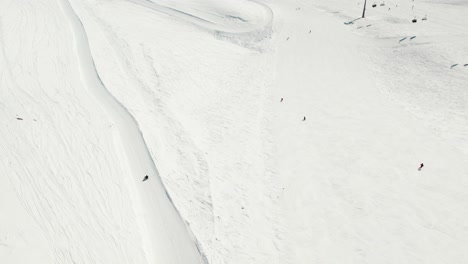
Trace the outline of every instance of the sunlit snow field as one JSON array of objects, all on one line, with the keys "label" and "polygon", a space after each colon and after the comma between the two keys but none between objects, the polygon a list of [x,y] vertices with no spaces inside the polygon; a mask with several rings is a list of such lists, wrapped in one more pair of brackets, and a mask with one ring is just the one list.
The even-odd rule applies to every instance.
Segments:
[{"label": "sunlit snow field", "polygon": [[361,19],[364,1],[320,0],[0,0],[0,264],[48,263],[213,264],[229,263],[326,264],[468,264],[468,0],[415,0],[367,1],[366,17]]}]

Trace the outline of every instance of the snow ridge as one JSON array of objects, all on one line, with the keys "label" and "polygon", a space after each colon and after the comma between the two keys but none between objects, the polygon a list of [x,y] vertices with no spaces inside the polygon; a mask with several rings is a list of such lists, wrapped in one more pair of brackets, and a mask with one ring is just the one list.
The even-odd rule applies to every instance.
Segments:
[{"label": "snow ridge", "polygon": [[[168,197],[155,165],[147,148],[145,141],[137,123],[128,110],[110,93],[102,82],[97,71],[91,54],[87,37],[82,23],[67,0],[60,0],[60,5],[65,15],[70,18],[69,21],[75,37],[80,71],[83,81],[90,91],[112,117],[120,133],[120,138],[126,151],[129,164],[134,174],[133,182],[130,186],[136,194],[134,202],[144,242],[144,249],[148,263],[203,263],[203,257],[196,244],[188,231],[176,209]],[[151,180],[142,185],[139,181],[145,174],[150,175]]]}]

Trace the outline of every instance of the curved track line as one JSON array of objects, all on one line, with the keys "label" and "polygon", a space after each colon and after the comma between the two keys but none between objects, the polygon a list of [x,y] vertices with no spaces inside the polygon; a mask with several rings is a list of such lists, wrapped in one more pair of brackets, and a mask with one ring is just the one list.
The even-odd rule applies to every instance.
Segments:
[{"label": "curved track line", "polygon": [[161,12],[180,19],[191,23],[204,28],[210,30],[217,32],[235,34],[240,34],[253,32],[264,29],[266,27],[271,24],[273,17],[273,12],[270,7],[262,3],[257,2],[249,0],[249,1],[258,5],[262,8],[265,15],[265,19],[260,23],[255,24],[248,28],[242,28],[225,25],[213,22],[199,16],[191,14],[179,9],[167,6],[162,5],[148,0],[128,0],[134,3],[151,9],[156,11]]},{"label": "curved track line", "polygon": [[[142,134],[136,121],[127,109],[110,93],[102,82],[97,71],[92,56],[84,26],[68,0],[58,0],[65,16],[67,17],[75,39],[75,50],[79,64],[79,69],[83,83],[111,117],[117,127],[132,173],[133,180],[128,187],[133,188],[137,218],[141,231],[144,249],[148,263],[177,263],[190,264],[203,263],[204,257],[198,249],[195,239],[185,225],[180,215],[168,197],[158,172],[149,152]],[[150,175],[151,179],[144,183],[140,181],[145,174]]]}]

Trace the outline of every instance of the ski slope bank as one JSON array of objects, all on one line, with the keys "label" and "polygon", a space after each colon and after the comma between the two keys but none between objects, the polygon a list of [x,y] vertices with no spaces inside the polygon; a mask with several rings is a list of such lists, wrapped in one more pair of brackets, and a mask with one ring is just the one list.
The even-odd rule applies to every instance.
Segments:
[{"label": "ski slope bank", "polygon": [[[74,33],[76,44],[75,48],[77,53],[81,75],[85,84],[88,88],[104,106],[108,114],[112,116],[117,127],[133,174],[133,190],[139,198],[134,201],[138,221],[140,221],[140,233],[144,242],[145,254],[149,263],[167,262],[172,263],[202,263],[202,255],[197,249],[194,239],[190,237],[187,229],[171,201],[162,183],[158,172],[148,151],[143,137],[136,122],[126,108],[119,103],[107,90],[96,71],[85,31],[80,20],[67,0],[61,0],[61,8],[70,21],[72,30]],[[139,180],[145,175],[150,175],[151,180],[142,185]]]},{"label": "ski slope bank", "polygon": [[[261,53],[214,37],[213,33],[187,22],[176,20],[166,14],[128,2],[110,3],[106,5],[96,5],[91,2],[83,5],[79,13],[90,37],[90,43],[98,71],[107,87],[134,115],[140,125],[150,150],[157,163],[162,178],[176,206],[190,226],[211,263],[234,262],[240,263],[274,261],[277,255],[268,253],[276,250],[274,239],[276,225],[274,221],[264,221],[265,213],[269,219],[275,219],[268,190],[276,188],[266,168],[268,158],[264,150],[271,146],[260,139],[268,137],[264,124],[269,118],[263,111],[263,99],[269,81],[272,53]],[[271,209],[264,211],[254,210],[262,206]],[[256,254],[248,253],[255,247]]]},{"label": "ski slope bank", "polygon": [[[1,177],[2,187],[0,253],[0,262],[5,263],[151,263],[155,260],[176,263],[193,263],[202,259],[184,224],[171,204],[163,189],[158,193],[163,202],[154,201],[153,190],[145,197],[145,189],[140,190],[143,194],[142,206],[138,207],[141,193],[130,187],[140,184],[144,174],[131,177],[135,173],[127,164],[126,149],[121,147],[121,131],[115,129],[120,120],[108,120],[109,116],[103,111],[110,111],[89,92],[101,93],[103,101],[116,106],[103,90],[92,90],[100,86],[90,55],[86,53],[87,42],[80,46],[74,41],[84,41],[80,34],[74,35],[67,23],[74,16],[66,17],[57,2],[40,2],[28,3],[13,1],[2,2],[1,33],[2,62],[0,66],[2,87],[1,91],[2,138],[0,142],[2,149]],[[148,228],[142,227],[140,221],[164,214],[164,207],[170,216],[162,222],[169,239],[159,243],[162,253],[155,256],[154,240],[163,238],[163,231],[148,240],[152,222]],[[158,174],[144,171],[153,176],[143,188],[158,189]],[[150,206],[158,206],[162,210],[149,212],[144,209],[144,202],[156,202]],[[189,249],[185,254],[179,241],[187,241]],[[179,233],[170,231],[173,226],[181,228]],[[137,161],[144,161],[144,153]],[[110,112],[120,112],[116,108]],[[129,133],[133,137],[142,137]],[[145,164],[151,169],[152,164]]]}]

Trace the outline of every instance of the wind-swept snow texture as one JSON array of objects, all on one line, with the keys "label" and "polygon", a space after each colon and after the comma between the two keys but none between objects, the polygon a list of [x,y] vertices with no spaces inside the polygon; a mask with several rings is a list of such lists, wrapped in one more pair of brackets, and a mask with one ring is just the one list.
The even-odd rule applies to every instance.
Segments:
[{"label": "wind-swept snow texture", "polygon": [[415,264],[468,263],[468,206],[468,162],[468,92],[467,4],[462,1],[402,1],[368,2],[366,18],[361,18],[363,1],[201,0],[87,0],[27,1],[5,0],[0,2],[0,263],[264,263]]}]

